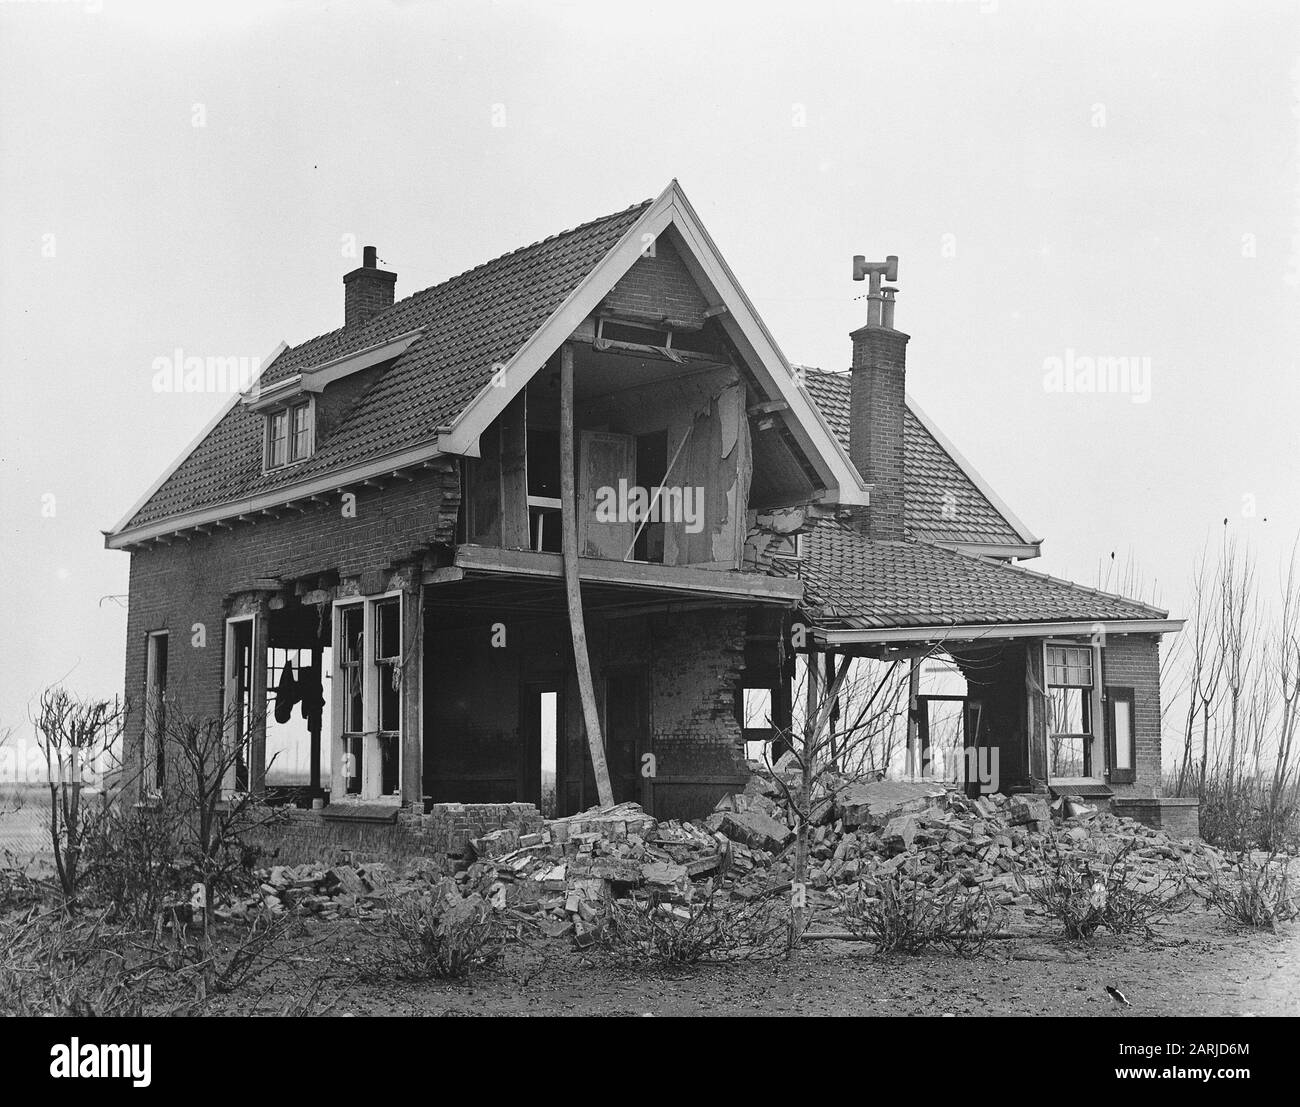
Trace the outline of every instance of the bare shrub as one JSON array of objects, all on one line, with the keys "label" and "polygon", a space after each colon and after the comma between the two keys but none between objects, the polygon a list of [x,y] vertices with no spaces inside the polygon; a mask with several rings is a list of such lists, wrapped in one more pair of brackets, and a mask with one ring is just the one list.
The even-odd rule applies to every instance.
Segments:
[{"label": "bare shrub", "polygon": [[878,952],[898,952],[915,955],[932,948],[941,948],[960,956],[976,956],[982,952],[1000,929],[1005,914],[982,887],[969,889],[953,878],[936,890],[900,869],[876,879],[873,889],[861,885],[840,905],[839,914],[849,932],[874,943]]},{"label": "bare shrub", "polygon": [[21,863],[15,854],[7,848],[0,859],[0,914],[27,908],[39,902],[42,897],[41,884],[28,873],[26,864]]},{"label": "bare shrub", "polygon": [[663,965],[689,965],[704,961],[745,960],[775,957],[787,951],[792,916],[784,898],[762,897],[751,901],[734,900],[712,891],[707,896],[689,904],[672,903],[661,893],[640,894],[628,899],[607,899],[603,919],[597,931],[597,947],[617,962],[630,966]]},{"label": "bare shrub", "polygon": [[497,962],[502,954],[506,935],[487,901],[477,894],[462,898],[453,881],[445,880],[431,891],[401,895],[390,900],[379,919],[378,929],[371,934],[378,939],[372,954],[372,965],[380,974],[406,980],[449,979],[463,978]]},{"label": "bare shrub", "polygon": [[105,931],[103,917],[90,920],[68,917],[62,911],[30,917],[18,923],[0,924],[0,1015],[26,1017],[132,1017],[142,1014],[147,992],[141,974],[123,953],[120,935]]},{"label": "bare shrub", "polygon": [[1257,861],[1249,851],[1244,851],[1235,858],[1232,874],[1227,878],[1217,873],[1206,891],[1207,904],[1232,921],[1276,931],[1278,922],[1287,922],[1300,914],[1292,895],[1289,872],[1290,857],[1270,854],[1262,861]]},{"label": "bare shrub", "polygon": [[85,777],[98,771],[102,776],[108,761],[112,760],[124,717],[124,705],[118,700],[80,699],[59,686],[42,691],[33,720],[37,743],[46,763],[49,798],[49,827],[56,871],[66,908],[75,909],[80,885],[83,846],[110,809],[105,795],[86,803]]},{"label": "bare shrub", "polygon": [[1018,886],[1043,913],[1061,922],[1068,938],[1090,940],[1102,926],[1116,935],[1141,931],[1149,935],[1151,924],[1185,909],[1191,895],[1183,873],[1164,873],[1154,884],[1143,882],[1133,870],[1130,859],[1135,842],[1130,841],[1107,863],[1094,866],[1092,861],[1054,848],[1044,854],[1044,872],[1039,879],[1017,876]]}]

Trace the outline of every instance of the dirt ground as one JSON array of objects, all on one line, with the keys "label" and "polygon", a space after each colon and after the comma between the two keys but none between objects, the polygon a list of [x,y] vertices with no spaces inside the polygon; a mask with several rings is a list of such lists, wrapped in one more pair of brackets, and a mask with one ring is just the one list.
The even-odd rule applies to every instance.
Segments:
[{"label": "dirt ground", "polygon": [[[1036,938],[1002,940],[992,952],[971,961],[942,956],[878,956],[862,943],[823,941],[811,943],[795,961],[695,966],[684,970],[633,972],[573,951],[562,941],[540,942],[541,958],[514,957],[501,968],[463,983],[375,981],[360,966],[369,937],[357,922],[312,923],[299,960],[274,968],[242,994],[223,1000],[222,1014],[279,1013],[319,985],[314,1013],[340,1015],[553,1016],[984,1015],[1138,1017],[1153,1015],[1300,1016],[1300,927],[1293,925],[1277,935],[1238,929],[1195,907],[1159,929],[1156,940],[1098,938],[1087,944]],[[1119,1009],[1103,989],[1110,983],[1131,999],[1131,1009]]]}]

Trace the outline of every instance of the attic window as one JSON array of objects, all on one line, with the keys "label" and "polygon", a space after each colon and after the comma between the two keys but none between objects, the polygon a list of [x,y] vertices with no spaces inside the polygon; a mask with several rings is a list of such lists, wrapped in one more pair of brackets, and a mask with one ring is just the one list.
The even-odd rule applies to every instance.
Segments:
[{"label": "attic window", "polygon": [[618,322],[608,319],[601,319],[598,339],[605,342],[615,342],[657,347],[667,347],[671,340],[671,334],[667,329],[649,327],[630,323]]},{"label": "attic window", "polygon": [[312,455],[314,444],[314,410],[312,400],[308,399],[270,412],[266,415],[265,466],[268,471],[304,460]]},{"label": "attic window", "polygon": [[768,551],[771,557],[784,560],[801,560],[805,557],[803,538],[803,534],[797,532],[793,534],[776,536],[768,547]]}]

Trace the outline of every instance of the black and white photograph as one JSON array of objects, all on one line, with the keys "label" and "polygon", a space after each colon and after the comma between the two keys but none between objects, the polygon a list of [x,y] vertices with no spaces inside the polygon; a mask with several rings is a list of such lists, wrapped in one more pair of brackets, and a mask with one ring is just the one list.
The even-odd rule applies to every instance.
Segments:
[{"label": "black and white photograph", "polygon": [[[0,649],[0,1005],[34,1080],[92,1079],[193,1094],[190,1017],[231,1065],[258,1040],[257,1064],[296,1073],[290,1038],[235,1019],[356,1018],[330,1065],[375,1083],[396,1075],[392,1018],[437,1017],[866,1017],[886,1055],[944,1048],[1042,1087],[1247,1083],[1287,1060],[1275,1019],[1300,1015],[1300,10],[1293,0],[919,0],[600,3],[595,0],[0,0],[0,565],[8,604]],[[966,1018],[963,1030],[924,1039],[896,1017]],[[1074,1019],[1065,1033],[996,1019]]]}]

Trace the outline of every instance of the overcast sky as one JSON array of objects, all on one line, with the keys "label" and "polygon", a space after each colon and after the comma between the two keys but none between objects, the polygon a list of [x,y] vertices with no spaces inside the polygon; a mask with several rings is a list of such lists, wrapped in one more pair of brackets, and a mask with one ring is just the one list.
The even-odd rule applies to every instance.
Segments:
[{"label": "overcast sky", "polygon": [[[0,501],[8,616],[0,644],[0,726],[24,724],[31,697],[60,677],[84,692],[121,691],[126,610],[128,554],[103,550],[101,531],[113,526],[224,402],[224,396],[156,394],[152,362],[173,353],[257,358],[342,324],[346,243],[375,243],[404,296],[508,250],[654,195],[676,176],[791,362],[846,368],[850,330],[866,319],[850,258],[901,256],[897,325],[909,333],[909,391],[1046,545],[1034,567],[1091,583],[1111,551],[1133,560],[1177,616],[1199,546],[1229,528],[1257,542],[1268,573],[1300,528],[1300,334],[1300,7],[1292,3],[1031,3],[1026,0],[911,0],[899,3],[250,3],[0,2]],[[1137,374],[1120,394],[1050,391],[1047,374],[1093,357],[1149,358],[1149,383]]]}]

